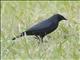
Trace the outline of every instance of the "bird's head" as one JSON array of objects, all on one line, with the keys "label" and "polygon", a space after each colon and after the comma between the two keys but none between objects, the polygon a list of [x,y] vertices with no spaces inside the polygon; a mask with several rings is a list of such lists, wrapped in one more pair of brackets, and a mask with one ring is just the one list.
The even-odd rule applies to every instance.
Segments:
[{"label": "bird's head", "polygon": [[66,18],[59,14],[54,15],[57,16],[57,17],[59,21],[64,20],[68,20]]}]

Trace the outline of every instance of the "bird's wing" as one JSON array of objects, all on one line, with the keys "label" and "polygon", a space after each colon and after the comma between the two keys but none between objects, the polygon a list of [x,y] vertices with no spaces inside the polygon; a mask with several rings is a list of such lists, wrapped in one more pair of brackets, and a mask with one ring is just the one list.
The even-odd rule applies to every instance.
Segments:
[{"label": "bird's wing", "polygon": [[33,30],[37,31],[35,30],[41,30],[49,27],[52,23],[52,22],[45,20],[47,21],[43,21],[33,26],[29,29],[27,30],[30,31],[35,31]]}]

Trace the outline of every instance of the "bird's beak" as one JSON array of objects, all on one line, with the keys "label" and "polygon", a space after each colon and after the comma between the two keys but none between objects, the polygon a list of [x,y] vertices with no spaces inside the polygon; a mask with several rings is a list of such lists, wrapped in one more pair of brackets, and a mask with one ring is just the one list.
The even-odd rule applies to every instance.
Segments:
[{"label": "bird's beak", "polygon": [[64,20],[67,20],[65,17]]}]

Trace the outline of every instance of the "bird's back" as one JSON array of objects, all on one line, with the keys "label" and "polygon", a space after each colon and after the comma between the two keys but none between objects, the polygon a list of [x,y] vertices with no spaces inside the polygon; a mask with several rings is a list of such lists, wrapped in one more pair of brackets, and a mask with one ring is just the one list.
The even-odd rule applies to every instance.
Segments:
[{"label": "bird's back", "polygon": [[31,27],[29,30],[38,30],[43,29],[48,27],[53,23],[48,20],[45,21],[43,21]]},{"label": "bird's back", "polygon": [[56,25],[55,21],[52,21],[49,19],[46,20],[41,22],[33,26],[29,29],[27,30],[27,34],[30,35],[38,34],[42,34],[46,33],[47,34],[51,32],[55,29],[57,28],[57,23]]}]

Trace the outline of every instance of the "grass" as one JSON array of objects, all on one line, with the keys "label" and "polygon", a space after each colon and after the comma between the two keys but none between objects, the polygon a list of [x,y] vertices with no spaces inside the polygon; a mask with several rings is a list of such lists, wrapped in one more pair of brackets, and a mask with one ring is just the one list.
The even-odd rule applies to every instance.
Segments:
[{"label": "grass", "polygon": [[[16,1],[2,1],[1,4],[1,60],[80,60],[80,2],[78,1],[79,2],[73,1],[50,1],[52,2],[48,1],[34,1],[30,2],[28,1],[24,2]],[[69,20],[65,21],[61,21],[57,29],[58,30],[56,30],[44,38],[44,42],[45,41],[47,40],[48,41],[40,44],[38,44],[38,41],[32,36],[27,36],[17,39],[14,41],[11,40],[13,37],[26,30],[36,23],[42,21],[42,20],[47,18],[57,13],[62,14],[64,16]]]}]

